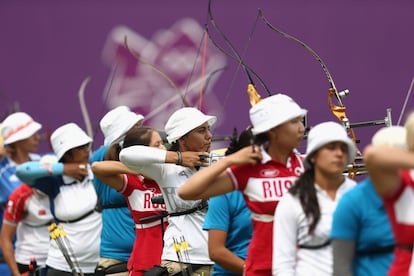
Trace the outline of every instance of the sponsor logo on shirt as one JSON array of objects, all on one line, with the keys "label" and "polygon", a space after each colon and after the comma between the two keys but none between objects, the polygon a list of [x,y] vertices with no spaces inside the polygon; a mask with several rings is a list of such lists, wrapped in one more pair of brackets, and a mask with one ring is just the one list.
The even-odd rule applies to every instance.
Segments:
[{"label": "sponsor logo on shirt", "polygon": [[263,170],[259,173],[264,177],[275,177],[279,175],[279,170],[273,169],[266,169],[264,170]]}]

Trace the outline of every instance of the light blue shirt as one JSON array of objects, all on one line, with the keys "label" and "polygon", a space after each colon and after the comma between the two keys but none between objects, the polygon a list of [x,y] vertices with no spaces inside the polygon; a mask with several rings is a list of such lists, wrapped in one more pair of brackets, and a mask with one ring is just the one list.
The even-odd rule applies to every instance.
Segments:
[{"label": "light blue shirt", "polygon": [[2,207],[4,207],[8,200],[8,198],[12,191],[14,191],[22,182],[16,175],[16,165],[13,161],[6,157],[4,157],[0,162],[0,203]]},{"label": "light blue shirt", "polygon": [[[209,199],[209,204],[203,227],[204,230],[208,230],[213,229],[227,231],[226,247],[236,255],[243,259],[246,259],[248,245],[249,245],[252,235],[252,231],[251,212],[247,207],[241,192],[239,191],[235,191]],[[225,269],[218,264],[214,264],[214,269],[212,275],[238,275]]]},{"label": "light blue shirt", "polygon": [[366,178],[354,188],[342,196],[334,213],[331,239],[352,240],[356,242],[356,251],[353,263],[353,270],[354,276],[371,276],[386,275],[394,256],[393,252],[372,254],[363,252],[369,252],[394,245],[394,238],[390,223],[381,199],[376,192],[370,179]]},{"label": "light blue shirt", "polygon": [[[101,205],[115,204],[118,205],[123,205],[126,207],[118,208],[108,208],[102,210],[102,221],[103,225],[101,234],[100,255],[102,257],[125,261],[128,261],[131,253],[135,238],[134,223],[126,202],[124,196],[95,177],[94,178],[94,186],[100,201]],[[91,158],[91,162],[104,160],[104,154],[108,148],[107,146],[103,146],[94,152]]]}]

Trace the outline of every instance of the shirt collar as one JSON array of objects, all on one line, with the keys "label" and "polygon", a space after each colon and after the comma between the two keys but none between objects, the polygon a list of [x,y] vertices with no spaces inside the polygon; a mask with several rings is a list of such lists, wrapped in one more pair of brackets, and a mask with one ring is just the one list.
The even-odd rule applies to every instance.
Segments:
[{"label": "shirt collar", "polygon": [[[353,180],[350,179],[345,176],[343,181],[336,191],[336,195],[335,200],[339,199],[337,198],[339,197],[347,191],[349,190],[349,186]],[[316,182],[315,184],[315,188],[317,192],[323,194],[327,196],[327,195],[326,191],[321,188]]]},{"label": "shirt collar", "polygon": [[[261,163],[264,164],[272,160],[271,156],[267,153],[266,148],[268,144],[269,143],[265,143],[260,146],[260,150],[262,155],[262,158]],[[289,155],[289,156],[286,163],[286,168],[291,168],[292,153],[293,154],[294,154],[298,153],[296,149],[294,149]]]}]

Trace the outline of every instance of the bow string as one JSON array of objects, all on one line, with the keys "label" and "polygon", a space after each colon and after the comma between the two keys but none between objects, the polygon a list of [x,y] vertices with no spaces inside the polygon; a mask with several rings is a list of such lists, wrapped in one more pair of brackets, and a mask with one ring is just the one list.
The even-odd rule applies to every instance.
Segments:
[{"label": "bow string", "polygon": [[265,90],[269,96],[271,95],[270,91],[264,82],[256,72],[244,62],[242,57],[231,42],[224,33],[221,29],[216,23],[212,13],[211,4],[212,0],[209,0],[208,5],[208,15],[209,21],[214,28],[220,35],[223,39],[232,52],[233,54],[228,53],[220,46],[219,46],[211,36],[210,32],[208,30],[208,25],[205,26],[207,34],[209,35],[209,38],[216,47],[218,49],[226,55],[233,59],[237,61],[240,66],[242,67],[246,74],[249,82],[247,90],[249,97],[251,105],[255,104],[261,100],[261,96],[257,91],[255,83],[254,83],[252,75],[258,80]]},{"label": "bow string", "polygon": [[[328,105],[331,112],[346,129],[348,134],[355,144],[359,142],[356,137],[355,133],[351,125],[348,117],[346,113],[346,107],[342,102],[342,98],[349,95],[349,90],[339,91],[337,89],[334,81],[325,63],[322,59],[312,48],[302,41],[295,37],[289,34],[284,32],[272,25],[264,15],[261,9],[259,9],[258,13],[263,22],[272,30],[277,33],[290,40],[300,45],[306,49],[318,62],[321,66],[329,82],[330,86],[328,90]],[[361,168],[364,168],[364,165],[358,164],[357,165],[355,161],[347,167],[348,176],[353,179],[358,173]],[[336,97],[337,103],[335,105],[333,98]],[[357,154],[360,155],[359,149]]]},{"label": "bow string", "polygon": [[[330,110],[335,117],[339,120],[347,130],[354,143],[357,143],[358,141],[355,134],[353,129],[350,124],[348,117],[346,114],[346,108],[341,99],[349,94],[349,90],[339,91],[337,89],[333,79],[325,63],[319,55],[310,47],[307,44],[295,37],[282,31],[271,24],[263,14],[262,10],[259,8],[259,16],[262,20],[270,29],[288,39],[302,46],[318,61],[322,68],[329,82],[330,86],[328,93],[328,103]],[[335,97],[338,104],[334,104],[333,98]]]}]

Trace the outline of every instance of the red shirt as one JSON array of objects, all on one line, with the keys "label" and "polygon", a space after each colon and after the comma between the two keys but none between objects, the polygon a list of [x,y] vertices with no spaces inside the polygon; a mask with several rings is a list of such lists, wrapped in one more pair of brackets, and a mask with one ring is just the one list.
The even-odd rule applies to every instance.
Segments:
[{"label": "red shirt", "polygon": [[255,165],[245,165],[232,167],[227,170],[233,182],[235,189],[242,191],[246,204],[252,213],[253,233],[252,239],[248,249],[246,264],[246,275],[271,275],[272,271],[272,250],[273,228],[273,218],[277,205],[282,197],[293,184],[304,169],[302,159],[299,154],[291,153],[286,165],[272,160],[268,154],[262,150],[263,162]]},{"label": "red shirt", "polygon": [[165,204],[152,204],[151,199],[153,196],[161,194],[160,188],[158,186],[153,180],[145,179],[136,175],[126,175],[125,184],[123,190],[120,192],[124,195],[134,221],[136,225],[135,229],[136,233],[136,237],[131,255],[128,264],[128,269],[133,273],[129,275],[143,275],[143,270],[151,268],[155,265],[160,265],[163,246],[163,233],[168,224],[165,222],[161,225],[161,219],[156,219],[142,224],[139,219],[151,216],[158,215],[165,211]]},{"label": "red shirt", "polygon": [[[389,216],[397,245],[409,247],[413,246],[414,242],[414,171],[403,171],[401,174],[401,185],[395,196],[384,198],[384,205]],[[412,250],[402,249],[396,246],[395,251],[395,258],[391,265],[388,275],[402,276],[409,275],[409,271],[412,255]]]}]

